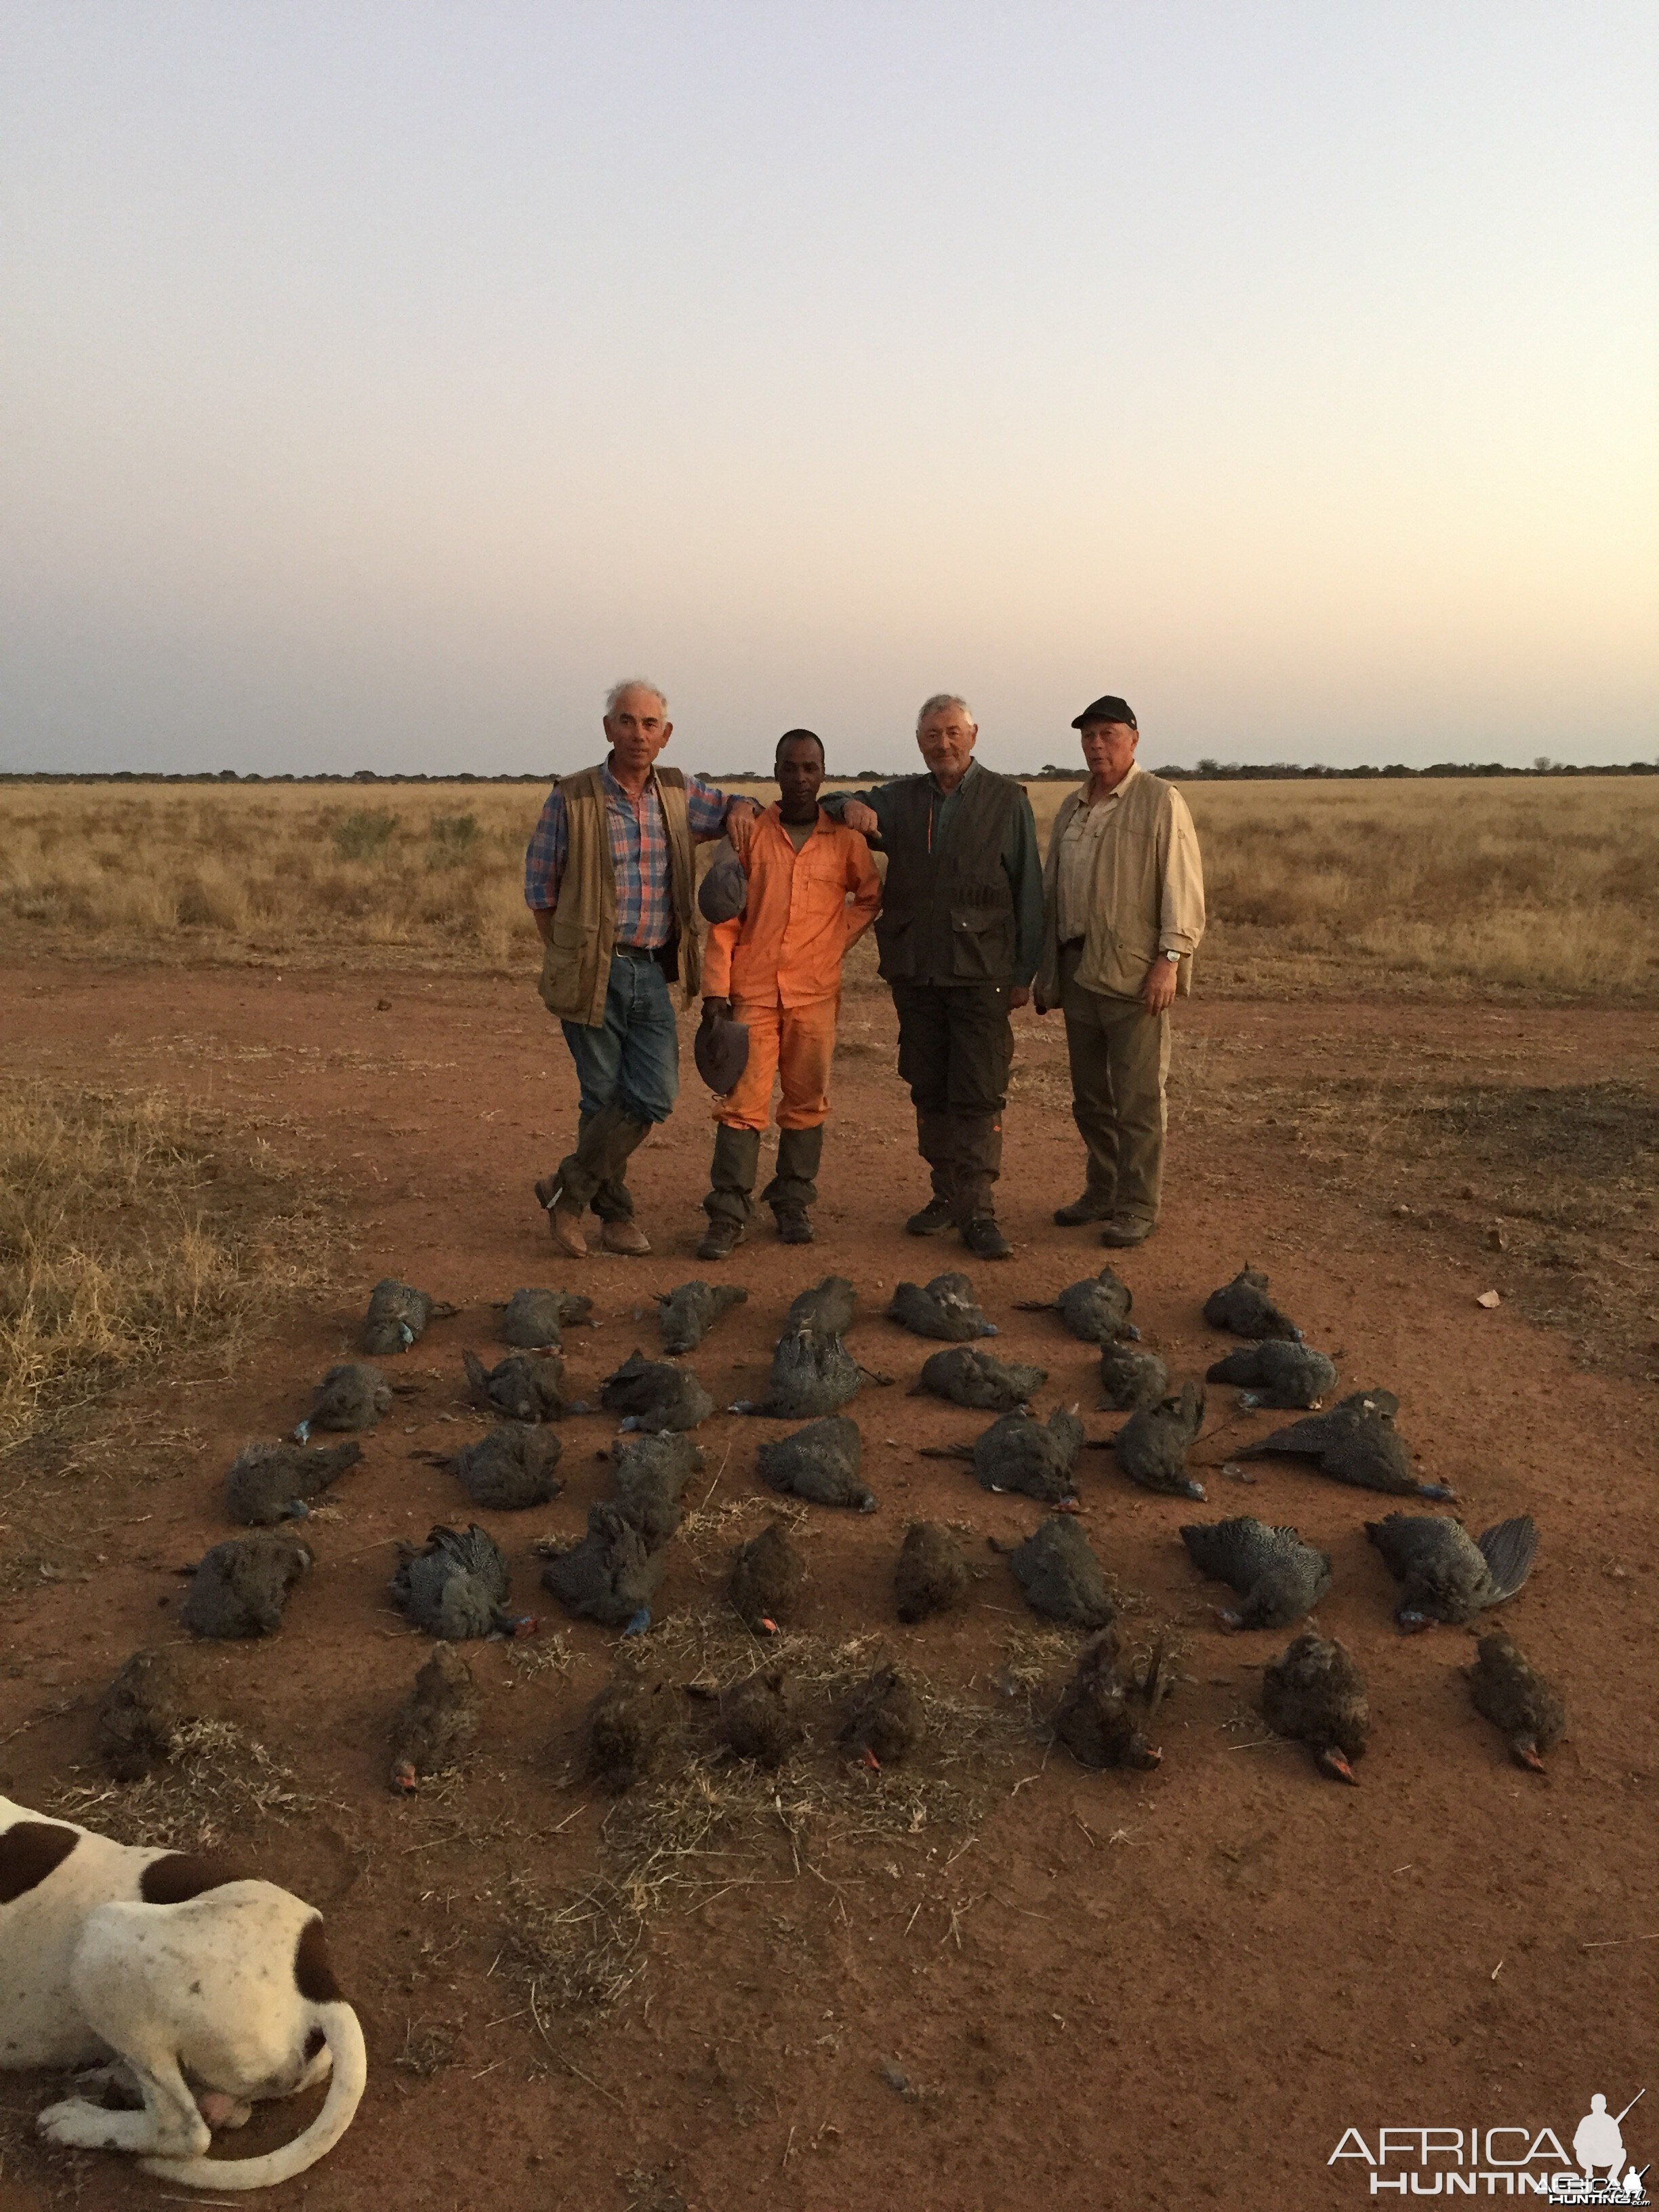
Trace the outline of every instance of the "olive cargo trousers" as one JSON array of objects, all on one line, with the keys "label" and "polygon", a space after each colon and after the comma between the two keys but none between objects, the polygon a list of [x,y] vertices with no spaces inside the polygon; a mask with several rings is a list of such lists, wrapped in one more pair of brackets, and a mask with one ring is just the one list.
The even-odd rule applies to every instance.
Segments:
[{"label": "olive cargo trousers", "polygon": [[1150,1227],[1158,1218],[1167,1117],[1165,1089],[1171,1050],[1169,1014],[1149,1015],[1138,999],[1126,999],[1086,990],[1075,981],[1080,948],[1063,947],[1060,957],[1061,1006],[1066,1026],[1075,1122],[1087,1151],[1086,1197],[1106,1212]]}]

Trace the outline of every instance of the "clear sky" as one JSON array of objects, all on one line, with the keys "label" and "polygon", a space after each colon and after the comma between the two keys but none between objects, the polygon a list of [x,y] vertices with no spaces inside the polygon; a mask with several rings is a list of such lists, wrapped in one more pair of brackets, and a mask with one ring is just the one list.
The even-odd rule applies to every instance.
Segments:
[{"label": "clear sky", "polygon": [[1659,13],[1648,0],[6,0],[0,9],[2,764],[17,767],[539,770],[596,757],[604,688],[637,669],[668,690],[686,764],[742,768],[792,723],[818,728],[836,767],[910,764],[915,707],[936,688],[968,694],[994,766],[1071,758],[1070,717],[1102,690],[1130,697],[1148,761],[1652,758],[1659,601]]}]

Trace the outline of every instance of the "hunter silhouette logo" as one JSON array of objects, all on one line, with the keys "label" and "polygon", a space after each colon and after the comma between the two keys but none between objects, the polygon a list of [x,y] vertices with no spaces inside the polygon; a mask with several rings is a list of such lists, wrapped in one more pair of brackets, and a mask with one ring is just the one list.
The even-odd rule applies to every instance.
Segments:
[{"label": "hunter silhouette logo", "polygon": [[1347,2128],[1327,2160],[1328,2167],[1354,2160],[1364,2167],[1368,2197],[1532,2197],[1555,2206],[1645,2206],[1652,2203],[1644,2188],[1647,2166],[1637,2167],[1628,2156],[1622,2124],[1647,2093],[1644,2087],[1618,2113],[1609,2112],[1607,2096],[1598,2090],[1589,2099],[1589,2107],[1567,2139],[1551,2126],[1381,2127],[1370,2137],[1358,2127]]}]

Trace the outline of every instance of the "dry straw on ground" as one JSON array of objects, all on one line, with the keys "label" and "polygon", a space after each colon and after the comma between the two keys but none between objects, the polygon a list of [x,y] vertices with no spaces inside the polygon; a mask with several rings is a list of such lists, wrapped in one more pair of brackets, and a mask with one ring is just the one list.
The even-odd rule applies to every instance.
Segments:
[{"label": "dry straw on ground", "polygon": [[23,1440],[52,1413],[83,1402],[114,1380],[163,1354],[180,1356],[230,1340],[259,1310],[272,1314],[296,1291],[320,1278],[329,1243],[325,1213],[320,1202],[281,1168],[263,1142],[233,1136],[222,1124],[160,1094],[118,1095],[30,1084],[0,1088],[0,1451]]},{"label": "dry straw on ground", "polygon": [[[1205,850],[1212,922],[1200,962],[1200,988],[1210,993],[1274,995],[1347,988],[1457,996],[1492,991],[1566,999],[1659,998],[1659,779],[1187,784]],[[323,967],[368,954],[385,964],[528,969],[537,949],[522,904],[521,860],[542,795],[534,785],[392,787],[370,794],[319,787],[155,787],[17,785],[0,787],[0,947],[75,956],[273,960]],[[1043,838],[1070,785],[1044,781],[1029,787]],[[868,945],[854,955],[854,988],[874,982]]]}]

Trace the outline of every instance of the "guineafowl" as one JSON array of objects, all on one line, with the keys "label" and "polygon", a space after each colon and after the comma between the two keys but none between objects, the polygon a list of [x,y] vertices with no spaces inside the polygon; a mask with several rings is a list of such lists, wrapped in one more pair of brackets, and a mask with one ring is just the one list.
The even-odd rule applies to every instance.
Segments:
[{"label": "guineafowl", "polygon": [[556,1498],[562,1486],[556,1473],[562,1449],[560,1439],[543,1426],[503,1420],[444,1462],[479,1509],[495,1510],[520,1510],[543,1504]]},{"label": "guineafowl", "polygon": [[889,1663],[879,1667],[853,1689],[844,1704],[838,1741],[872,1770],[901,1761],[913,1751],[923,1731],[921,1705],[912,1686],[897,1667]]},{"label": "guineafowl", "polygon": [[1009,1553],[1009,1565],[1031,1609],[1063,1625],[1087,1630],[1101,1630],[1111,1626],[1115,1613],[1101,1565],[1076,1519],[1056,1515],[1044,1520],[1032,1536]]},{"label": "guineafowl", "polygon": [[448,1643],[441,1643],[416,1672],[410,1693],[395,1718],[392,1728],[390,1787],[401,1796],[415,1793],[419,1778],[446,1772],[459,1765],[477,1731],[478,1723],[477,1693],[469,1662]]},{"label": "guineafowl", "polygon": [[1095,1635],[1079,1653],[1075,1670],[1065,1688],[1054,1716],[1054,1734],[1082,1765],[1091,1768],[1127,1767],[1147,1771],[1159,1765],[1162,1752],[1151,1747],[1114,1668],[1119,1645],[1115,1631],[1109,1627]]},{"label": "guineafowl", "polygon": [[582,1765],[585,1776],[603,1790],[619,1796],[647,1778],[674,1731],[679,1709],[674,1692],[666,1684],[645,1680],[629,1670],[618,1670],[592,1701],[583,1719]]},{"label": "guineafowl", "polygon": [[584,1406],[564,1396],[564,1363],[556,1353],[514,1352],[488,1370],[475,1353],[465,1349],[462,1358],[473,1401],[483,1410],[514,1422],[529,1424],[561,1419],[566,1413],[586,1411]]},{"label": "guineafowl", "polygon": [[1211,1327],[1253,1340],[1274,1339],[1299,1342],[1304,1334],[1267,1296],[1268,1280],[1267,1274],[1247,1265],[1233,1280],[1210,1294],[1203,1308],[1204,1319]]},{"label": "guineafowl", "polygon": [[456,1306],[434,1300],[428,1294],[392,1279],[385,1279],[374,1287],[361,1335],[361,1348],[372,1358],[392,1356],[408,1350],[418,1340],[432,1320],[452,1317],[459,1310]]},{"label": "guineafowl", "polygon": [[976,1304],[969,1278],[960,1273],[945,1273],[931,1279],[925,1286],[904,1280],[897,1284],[887,1309],[887,1317],[919,1336],[948,1342],[958,1342],[996,1335],[999,1329],[987,1319]]},{"label": "guineafowl", "polygon": [[362,1363],[344,1363],[330,1367],[317,1385],[310,1409],[293,1431],[296,1441],[304,1445],[314,1430],[335,1432],[373,1430],[392,1405],[392,1389],[376,1368]]},{"label": "guineafowl", "polygon": [[1439,1516],[1410,1516],[1394,1511],[1377,1522],[1365,1523],[1365,1534],[1402,1589],[1395,1619],[1408,1633],[1437,1623],[1453,1626],[1470,1624],[1481,1611],[1505,1601],[1519,1590],[1530,1575],[1537,1548],[1537,1529],[1530,1516],[1519,1516],[1492,1526],[1474,1540],[1458,1521]]},{"label": "guineafowl", "polygon": [[527,1617],[513,1615],[508,1607],[509,1577],[505,1556],[489,1533],[477,1523],[462,1531],[441,1525],[432,1528],[424,1547],[416,1550],[405,1547],[390,1586],[392,1596],[416,1626],[438,1639],[452,1641],[529,1633],[536,1624]]},{"label": "guineafowl", "polygon": [[649,1627],[651,1601],[666,1566],[665,1550],[650,1548],[642,1534],[617,1503],[602,1500],[589,1508],[587,1532],[576,1544],[548,1558],[542,1571],[542,1583],[574,1616],[636,1636]]},{"label": "guineafowl", "polygon": [[1337,1384],[1337,1368],[1327,1356],[1304,1344],[1269,1339],[1231,1352],[1207,1368],[1206,1380],[1242,1386],[1238,1404],[1243,1409],[1314,1409]]},{"label": "guineafowl", "polygon": [[821,1335],[843,1336],[853,1324],[857,1295],[849,1279],[834,1275],[825,1277],[819,1284],[799,1294],[792,1303],[785,1317],[784,1334],[810,1330]]},{"label": "guineafowl", "polygon": [[1350,1784],[1357,1781],[1351,1766],[1364,1755],[1369,1727],[1369,1707],[1363,1675],[1352,1656],[1342,1644],[1305,1630],[1264,1671],[1260,1705],[1266,1724],[1274,1734],[1305,1742],[1322,1771]]},{"label": "guineafowl", "polygon": [[669,1292],[658,1293],[659,1317],[665,1352],[671,1355],[684,1354],[695,1349],[724,1314],[749,1299],[748,1290],[728,1285],[714,1285],[695,1279]]},{"label": "guineafowl", "polygon": [[1206,1397],[1202,1388],[1189,1381],[1177,1393],[1138,1409],[1109,1442],[1121,1469],[1139,1486],[1159,1494],[1186,1497],[1203,1502],[1206,1496],[1202,1486],[1186,1474],[1187,1455],[1202,1425]]},{"label": "guineafowl", "polygon": [[264,1533],[221,1542],[208,1552],[196,1567],[180,1615],[185,1628],[200,1638],[237,1640],[274,1634],[280,1628],[283,1610],[293,1587],[314,1562],[311,1547],[290,1534]]},{"label": "guineafowl", "polygon": [[1128,1322],[1133,1296],[1109,1265],[1095,1277],[1085,1279],[1066,1288],[1053,1300],[1017,1302],[1017,1310],[1025,1311],[1058,1310],[1065,1327],[1081,1341],[1104,1346],[1121,1338],[1137,1339],[1139,1332]]},{"label": "guineafowl", "polygon": [[1040,1423],[1023,1407],[997,1419],[971,1446],[921,1447],[921,1456],[969,1459],[982,1487],[995,1492],[1018,1492],[1053,1506],[1076,1502],[1075,1468],[1085,1437],[1083,1425],[1075,1412],[1056,1407],[1045,1423]]},{"label": "guineafowl", "polygon": [[621,1429],[656,1433],[690,1431],[714,1412],[714,1404],[693,1369],[648,1359],[637,1349],[600,1384],[600,1402],[606,1410],[622,1416]]},{"label": "guineafowl", "polygon": [[271,1527],[286,1519],[307,1517],[307,1500],[323,1494],[339,1477],[362,1460],[362,1448],[353,1440],[325,1449],[309,1449],[290,1441],[259,1441],[244,1446],[225,1474],[224,1504],[230,1519],[246,1527]]},{"label": "guineafowl", "polygon": [[1305,1616],[1328,1589],[1331,1578],[1330,1558],[1303,1540],[1294,1528],[1268,1525],[1251,1516],[1239,1516],[1212,1524],[1188,1524],[1179,1533],[1194,1565],[1206,1577],[1229,1583],[1243,1601],[1237,1610],[1220,1610],[1219,1620],[1228,1629],[1286,1628]]},{"label": "guineafowl", "polygon": [[594,1301],[586,1295],[544,1288],[522,1288],[516,1290],[501,1309],[501,1340],[510,1346],[528,1351],[562,1350],[562,1328],[588,1322]]},{"label": "guineafowl", "polygon": [[1348,1485],[1392,1494],[1446,1501],[1455,1495],[1449,1486],[1420,1482],[1413,1472],[1410,1451],[1393,1425],[1399,1401],[1385,1389],[1352,1394],[1328,1409],[1276,1430],[1238,1451],[1240,1460],[1276,1455],[1312,1458],[1324,1475]]},{"label": "guineafowl", "polygon": [[909,1395],[932,1394],[966,1408],[996,1413],[1010,1412],[1027,1403],[1047,1380],[1047,1370],[1032,1365],[1006,1362],[969,1346],[961,1346],[930,1355]]},{"label": "guineafowl", "polygon": [[780,1767],[804,1733],[792,1710],[782,1669],[775,1668],[750,1675],[746,1680],[719,1692],[716,1729],[726,1747],[733,1755],[773,1771]]},{"label": "guineafowl", "polygon": [[834,1415],[813,1422],[789,1436],[761,1446],[757,1455],[757,1469],[770,1489],[818,1504],[849,1507],[865,1513],[877,1510],[877,1500],[860,1475],[863,1442],[856,1422],[848,1416]]},{"label": "guineafowl", "polygon": [[1168,1393],[1170,1378],[1165,1363],[1154,1353],[1137,1348],[1121,1340],[1103,1346],[1097,1367],[1102,1391],[1101,1409],[1129,1412],[1158,1401]]}]

